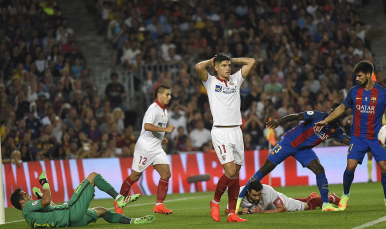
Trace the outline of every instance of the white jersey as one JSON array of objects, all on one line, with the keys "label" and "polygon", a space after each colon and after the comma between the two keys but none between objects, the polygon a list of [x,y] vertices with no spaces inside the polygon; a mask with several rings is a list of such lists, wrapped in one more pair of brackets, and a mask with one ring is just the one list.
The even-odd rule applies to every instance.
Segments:
[{"label": "white jersey", "polygon": [[157,150],[162,149],[161,143],[164,137],[165,132],[158,132],[146,131],[144,127],[145,123],[149,123],[155,126],[165,128],[167,127],[168,118],[167,109],[163,109],[161,104],[157,101],[150,105],[145,114],[143,120],[141,133],[135,146],[135,151],[146,153],[156,152]]},{"label": "white jersey", "polygon": [[[258,204],[255,204],[249,201],[248,196],[248,194],[243,198],[240,206],[243,208],[247,208],[250,210],[258,206],[263,210],[271,210],[276,209],[279,204],[283,203],[286,207],[288,212],[289,211],[300,211],[304,210],[304,203],[300,201],[292,199],[281,193],[274,190],[271,186],[263,184],[263,188],[262,193],[260,200]],[[240,188],[240,192],[244,187],[244,186]]]},{"label": "white jersey", "polygon": [[233,74],[229,77],[228,81],[221,80],[213,76],[208,73],[208,79],[202,82],[208,93],[210,107],[213,118],[213,126],[230,126],[241,125],[242,123],[240,108],[241,103],[240,92],[241,85],[244,79],[240,70]]}]

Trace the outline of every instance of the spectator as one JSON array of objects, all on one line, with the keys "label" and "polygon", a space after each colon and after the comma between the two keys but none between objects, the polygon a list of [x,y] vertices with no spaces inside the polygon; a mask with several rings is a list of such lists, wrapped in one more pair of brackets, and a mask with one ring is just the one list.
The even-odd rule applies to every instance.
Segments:
[{"label": "spectator", "polygon": [[197,147],[193,147],[192,144],[192,140],[189,138],[186,139],[186,144],[185,148],[182,148],[181,151],[185,152],[198,151],[198,148]]},{"label": "spectator", "polygon": [[252,143],[251,142],[252,139],[250,134],[246,133],[248,134],[244,134],[244,149],[245,151],[250,150],[254,150],[256,149],[256,145]]},{"label": "spectator", "polygon": [[197,128],[196,128],[190,132],[189,136],[192,141],[192,146],[197,148],[201,148],[203,144],[211,140],[211,135],[210,131],[204,128],[204,124],[202,120],[200,119],[201,120],[197,120]]},{"label": "spectator", "polygon": [[122,135],[125,128],[124,125],[124,120],[125,118],[124,113],[123,113],[121,108],[118,107],[114,109],[112,113],[114,118],[113,120],[117,125],[117,130],[120,135]]},{"label": "spectator", "polygon": [[[178,134],[174,137],[176,138],[172,138],[174,141],[174,148],[177,150],[184,151],[182,150],[186,148],[187,135],[184,133],[185,131],[184,127],[180,126],[177,128],[177,132]],[[170,125],[169,123],[168,125]]]},{"label": "spectator", "polygon": [[97,125],[96,119],[92,118],[94,119],[91,119],[90,126],[85,132],[87,137],[88,138],[93,141],[98,142],[101,140],[101,133]]},{"label": "spectator", "polygon": [[126,93],[124,88],[122,84],[118,83],[118,74],[116,73],[112,73],[110,77],[111,79],[111,83],[108,84],[105,89],[105,93],[106,97],[110,103],[110,107],[113,108],[120,107],[123,111],[123,98],[125,97]]}]

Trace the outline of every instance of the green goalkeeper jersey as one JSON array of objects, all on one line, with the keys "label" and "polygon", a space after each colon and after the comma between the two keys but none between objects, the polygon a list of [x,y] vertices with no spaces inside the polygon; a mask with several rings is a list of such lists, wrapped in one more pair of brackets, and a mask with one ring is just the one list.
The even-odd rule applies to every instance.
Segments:
[{"label": "green goalkeeper jersey", "polygon": [[41,203],[41,199],[36,201],[28,201],[24,206],[22,213],[23,216],[26,220],[29,226],[36,228],[42,228],[46,227],[50,228],[57,227],[65,227],[69,226],[69,206],[66,204],[54,206],[50,205],[42,209]]}]

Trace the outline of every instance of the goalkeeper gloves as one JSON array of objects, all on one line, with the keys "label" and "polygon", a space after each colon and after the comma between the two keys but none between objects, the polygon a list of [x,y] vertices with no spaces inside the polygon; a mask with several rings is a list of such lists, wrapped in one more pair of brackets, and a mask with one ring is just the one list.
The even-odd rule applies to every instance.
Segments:
[{"label": "goalkeeper gloves", "polygon": [[40,189],[41,188],[35,187],[34,186],[32,190],[33,192],[33,193],[37,199],[42,199],[43,194]]},{"label": "goalkeeper gloves", "polygon": [[42,171],[44,172],[39,176],[39,183],[42,185],[43,189],[48,189],[50,188],[48,179],[46,177],[46,171]]}]

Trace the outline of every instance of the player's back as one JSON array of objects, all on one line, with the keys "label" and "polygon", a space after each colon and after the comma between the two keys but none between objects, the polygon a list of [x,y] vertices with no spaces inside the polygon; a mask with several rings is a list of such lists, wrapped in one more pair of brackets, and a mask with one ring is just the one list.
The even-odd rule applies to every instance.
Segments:
[{"label": "player's back", "polygon": [[304,121],[285,133],[283,136],[283,141],[287,142],[293,147],[300,150],[302,149],[311,148],[319,144],[323,141],[331,137],[340,136],[340,138],[344,138],[345,136],[343,131],[336,122],[330,123],[319,132],[314,132],[315,123],[325,119],[328,115],[328,113],[316,111],[308,111],[303,113]]},{"label": "player's back", "polygon": [[382,116],[384,112],[386,104],[386,89],[378,84],[375,83],[374,87],[367,91],[362,86],[358,85],[351,88],[348,93],[346,98],[343,103],[347,108],[353,108],[353,121],[351,131],[352,135],[358,137],[369,139],[376,139],[379,131],[382,125]]},{"label": "player's back", "polygon": [[34,228],[41,227],[65,227],[69,226],[69,217],[70,219],[69,211],[69,207],[67,204],[52,206],[48,206],[44,208],[41,208],[41,200],[36,201],[30,201],[26,203],[24,207],[22,212],[23,216],[26,220],[29,225]]},{"label": "player's back", "polygon": [[244,79],[240,70],[235,73],[231,75],[227,81],[221,80],[218,78],[209,74],[207,80],[203,82],[208,94],[211,112],[213,117],[213,126],[234,126],[242,124],[240,108],[241,101],[240,94],[240,87],[244,80]]},{"label": "player's back", "polygon": [[138,139],[136,144],[135,149],[142,152],[153,152],[153,151],[161,148],[161,144],[163,137],[164,139],[165,132],[154,132],[145,130],[145,124],[148,123],[158,127],[167,128],[168,116],[167,109],[157,102],[150,105],[144,116],[143,120],[141,133]]}]

